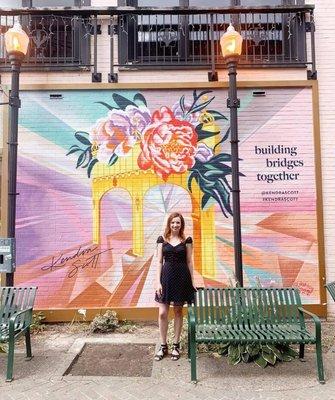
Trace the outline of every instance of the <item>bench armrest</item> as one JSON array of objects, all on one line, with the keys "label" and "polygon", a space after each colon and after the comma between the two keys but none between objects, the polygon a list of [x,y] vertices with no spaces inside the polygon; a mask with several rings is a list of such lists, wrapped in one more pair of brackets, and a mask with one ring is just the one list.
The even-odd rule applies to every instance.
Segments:
[{"label": "bench armrest", "polygon": [[308,311],[301,307],[298,307],[299,312],[302,313],[303,313],[309,316],[313,319],[315,326],[315,333],[317,341],[319,338],[321,341],[321,322],[318,316]]},{"label": "bench armrest", "polygon": [[32,314],[33,308],[31,307],[28,308],[23,310],[21,310],[12,315],[9,321],[9,335],[14,335],[15,329],[15,323],[20,316],[24,314],[28,314],[24,317],[23,326],[25,327],[30,326],[30,325],[32,321]]}]

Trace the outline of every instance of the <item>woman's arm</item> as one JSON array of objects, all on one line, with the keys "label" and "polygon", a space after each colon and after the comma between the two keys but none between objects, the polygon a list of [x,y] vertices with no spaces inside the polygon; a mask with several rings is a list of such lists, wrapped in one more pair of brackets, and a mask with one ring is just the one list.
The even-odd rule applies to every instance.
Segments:
[{"label": "woman's arm", "polygon": [[187,264],[190,271],[191,276],[192,280],[192,285],[195,286],[194,284],[193,263],[193,247],[192,243],[188,243],[186,244],[187,258]]},{"label": "woman's arm", "polygon": [[158,267],[157,266],[156,282],[155,289],[161,291],[161,274],[163,262],[162,246],[163,247],[162,243],[157,243],[157,249],[156,256]]}]

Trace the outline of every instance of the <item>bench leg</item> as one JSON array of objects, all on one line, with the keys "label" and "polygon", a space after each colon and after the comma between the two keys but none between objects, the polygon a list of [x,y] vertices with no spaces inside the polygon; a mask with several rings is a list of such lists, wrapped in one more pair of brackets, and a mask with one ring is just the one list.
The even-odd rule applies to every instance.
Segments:
[{"label": "bench leg", "polygon": [[190,361],[191,356],[190,345],[190,339],[191,341],[190,337],[190,333],[188,329],[188,360]]},{"label": "bench leg", "polygon": [[316,341],[316,357],[317,365],[318,377],[319,383],[323,384],[325,383],[324,374],[323,364],[322,353],[321,339]]},{"label": "bench leg", "polygon": [[30,329],[31,328],[28,328],[25,333],[26,351],[26,360],[31,360],[33,356],[32,355],[31,346]]},{"label": "bench leg", "polygon": [[190,349],[191,367],[191,380],[193,383],[197,383],[197,379],[196,360],[196,343],[193,341],[190,345]]},{"label": "bench leg", "polygon": [[8,346],[8,352],[7,367],[6,382],[11,382],[13,379],[13,373],[14,355],[14,337],[10,337],[9,339]]},{"label": "bench leg", "polygon": [[300,344],[299,347],[299,359],[302,359],[300,360],[304,359],[304,354],[305,346],[304,344]]}]

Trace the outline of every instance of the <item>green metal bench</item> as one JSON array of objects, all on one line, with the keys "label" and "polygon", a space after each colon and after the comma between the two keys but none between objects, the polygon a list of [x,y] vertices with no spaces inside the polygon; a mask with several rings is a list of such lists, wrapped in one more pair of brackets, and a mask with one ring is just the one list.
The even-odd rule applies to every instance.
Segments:
[{"label": "green metal bench", "polygon": [[8,355],[6,381],[9,382],[13,380],[14,348],[15,340],[24,334],[26,343],[26,352],[27,358],[29,361],[32,357],[30,337],[30,326],[32,322],[32,313],[37,287],[24,287],[20,288],[16,287],[0,287],[0,342],[4,343],[8,343]]},{"label": "green metal bench", "polygon": [[335,281],[331,282],[330,282],[324,285],[328,291],[334,301],[335,301]]},{"label": "green metal bench", "polygon": [[[202,343],[267,343],[300,344],[299,358],[304,359],[304,344],[315,344],[317,365],[318,379],[320,383],[325,383],[324,376],[321,343],[321,324],[318,317],[302,308],[299,290],[291,288],[198,288],[196,295],[195,304],[188,307],[188,355],[191,362],[191,382],[197,382],[196,359],[197,344]],[[305,325],[304,313],[313,319],[315,326],[315,335],[308,332]]]}]

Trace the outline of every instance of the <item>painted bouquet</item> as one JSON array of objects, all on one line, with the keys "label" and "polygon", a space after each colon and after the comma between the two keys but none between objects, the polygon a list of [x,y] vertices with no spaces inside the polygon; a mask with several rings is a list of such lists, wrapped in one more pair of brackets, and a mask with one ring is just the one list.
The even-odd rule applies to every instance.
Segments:
[{"label": "painted bouquet", "polygon": [[186,102],[185,95],[170,108],[165,106],[151,113],[148,108],[144,96],[138,92],[131,100],[115,92],[112,96],[116,106],[112,106],[104,102],[97,102],[109,110],[106,118],[99,119],[90,132],[79,131],[75,132],[75,137],[80,144],[72,145],[67,154],[79,153],[76,167],[86,168],[89,178],[94,167],[98,162],[111,166],[117,162],[120,157],[131,156],[133,147],[139,142],[141,151],[137,160],[139,168],[143,170],[151,169],[166,182],[170,174],[182,174],[188,171],[188,188],[191,192],[192,181],[195,180],[203,193],[202,202],[203,209],[214,200],[219,204],[224,215],[232,214],[230,202],[230,192],[231,188],[226,176],[231,175],[231,167],[226,164],[231,162],[231,155],[224,153],[214,154],[219,144],[228,139],[229,129],[212,149],[203,140],[219,134],[221,130],[215,121],[228,119],[218,111],[207,109],[215,97],[208,98],[209,89],[198,94],[194,89],[192,102]]}]

